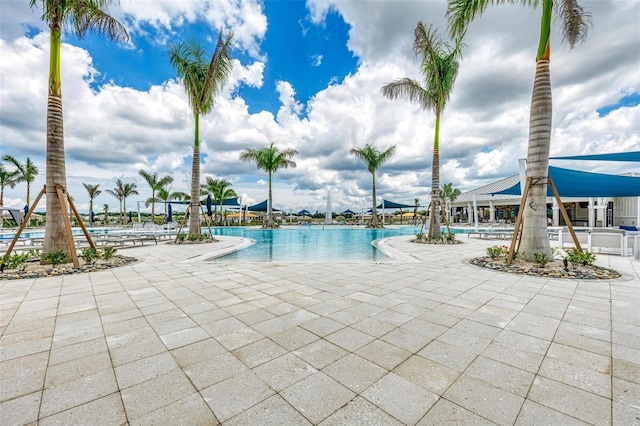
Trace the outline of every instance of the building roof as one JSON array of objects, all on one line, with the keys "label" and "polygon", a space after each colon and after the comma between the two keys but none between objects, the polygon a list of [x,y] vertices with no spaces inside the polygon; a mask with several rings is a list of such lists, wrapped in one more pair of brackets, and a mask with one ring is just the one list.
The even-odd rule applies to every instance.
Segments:
[{"label": "building roof", "polygon": [[491,201],[519,200],[521,195],[502,195],[497,193],[512,187],[519,182],[519,175],[514,175],[478,188],[465,192],[458,196],[453,204],[458,204],[472,202],[474,193],[477,201]]}]

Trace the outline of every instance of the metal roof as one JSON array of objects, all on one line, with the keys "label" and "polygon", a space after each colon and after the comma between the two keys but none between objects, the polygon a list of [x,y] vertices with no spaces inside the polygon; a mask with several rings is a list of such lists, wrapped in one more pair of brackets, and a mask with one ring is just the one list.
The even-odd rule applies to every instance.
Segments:
[{"label": "metal roof", "polygon": [[473,201],[473,195],[475,194],[477,201],[495,201],[493,202],[503,201],[520,200],[520,195],[508,195],[496,194],[496,193],[509,188],[519,182],[519,175],[515,175],[463,193],[456,198],[452,205],[458,205]]}]

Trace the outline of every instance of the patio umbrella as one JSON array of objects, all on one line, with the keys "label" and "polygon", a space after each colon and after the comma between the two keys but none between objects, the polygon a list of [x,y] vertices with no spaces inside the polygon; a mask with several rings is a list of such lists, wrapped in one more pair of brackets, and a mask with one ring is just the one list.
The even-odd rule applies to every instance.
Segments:
[{"label": "patio umbrella", "polygon": [[132,216],[133,212],[131,211],[130,210],[128,214],[129,218],[129,223],[133,222],[132,221]]},{"label": "patio umbrella", "polygon": [[173,221],[172,216],[172,206],[170,202],[168,205],[168,209],[167,222],[171,222]]},{"label": "patio umbrella", "polygon": [[95,214],[92,210],[90,218],[90,222],[93,223],[95,222]]},{"label": "patio umbrella", "polygon": [[26,215],[27,214],[29,210],[29,206],[27,205],[25,205],[24,210],[25,217]]},{"label": "patio umbrella", "polygon": [[206,203],[207,213],[208,216],[212,216],[212,201],[210,193],[207,197]]}]

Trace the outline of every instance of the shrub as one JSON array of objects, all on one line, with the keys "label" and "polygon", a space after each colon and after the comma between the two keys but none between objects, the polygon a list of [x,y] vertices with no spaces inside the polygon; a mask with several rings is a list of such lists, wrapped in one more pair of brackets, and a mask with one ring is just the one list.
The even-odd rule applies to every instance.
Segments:
[{"label": "shrub", "polygon": [[487,254],[488,254],[490,258],[495,259],[502,257],[507,257],[509,253],[509,248],[506,246],[501,246],[493,245],[495,246],[488,247],[487,250]]},{"label": "shrub", "polygon": [[534,256],[535,262],[542,266],[544,268],[550,261],[550,259],[546,254],[542,253],[534,253]]},{"label": "shrub", "polygon": [[187,236],[187,234],[182,233],[177,235],[177,242],[184,242]]},{"label": "shrub", "polygon": [[99,257],[98,253],[94,248],[90,247],[86,247],[82,249],[80,257],[88,264],[94,264]]},{"label": "shrub", "polygon": [[594,254],[584,251],[582,251],[576,248],[573,248],[567,251],[567,260],[574,265],[579,264],[585,266],[592,266],[596,259]]},{"label": "shrub", "polygon": [[63,250],[51,252],[43,256],[42,259],[47,263],[51,263],[54,268],[61,264],[66,262],[68,258],[68,254]]},{"label": "shrub", "polygon": [[29,259],[29,253],[14,253],[10,255],[4,255],[0,258],[3,264],[7,266],[10,269],[17,269],[21,271],[24,270]]},{"label": "shrub", "polygon": [[114,257],[117,252],[117,249],[114,247],[104,247],[102,250],[102,257],[106,260],[108,260]]}]

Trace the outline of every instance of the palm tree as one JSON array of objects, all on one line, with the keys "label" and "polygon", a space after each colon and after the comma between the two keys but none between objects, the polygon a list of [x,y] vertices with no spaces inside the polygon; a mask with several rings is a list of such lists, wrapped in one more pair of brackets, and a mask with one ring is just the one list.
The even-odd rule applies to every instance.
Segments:
[{"label": "palm tree", "polygon": [[91,223],[93,223],[93,202],[96,197],[102,193],[102,192],[99,188],[99,184],[95,185],[94,185],[83,183],[83,185],[87,191],[90,198],[89,211],[90,224]]},{"label": "palm tree", "polygon": [[428,239],[441,239],[441,232],[439,220],[440,206],[439,187],[439,132],[441,115],[450,97],[457,75],[462,52],[464,31],[455,38],[453,47],[441,40],[436,30],[431,27],[427,29],[423,23],[419,21],[414,31],[415,38],[413,48],[415,55],[421,57],[420,71],[423,78],[422,82],[407,78],[401,78],[382,87],[382,94],[389,99],[396,99],[401,98],[418,103],[423,110],[432,110],[435,114],[435,132],[433,149],[430,221]]},{"label": "palm tree", "polygon": [[267,228],[274,228],[272,209],[272,175],[281,169],[294,168],[298,165],[291,159],[299,153],[294,149],[284,149],[282,151],[272,143],[268,146],[264,146],[257,149],[247,149],[240,153],[240,160],[247,162],[255,162],[258,169],[265,170],[268,174],[268,196]]},{"label": "palm tree", "polygon": [[189,229],[190,234],[201,234],[199,203],[200,179],[200,156],[199,123],[200,115],[207,114],[212,110],[214,102],[214,96],[220,93],[226,83],[233,64],[229,53],[232,37],[232,32],[224,38],[221,30],[216,47],[210,61],[207,60],[208,55],[204,48],[195,41],[172,45],[169,50],[170,62],[177,72],[178,77],[184,86],[193,113],[195,124],[191,183],[191,197]]},{"label": "palm tree", "polygon": [[[518,3],[535,7],[541,3],[542,15],[540,33],[536,57],[536,67],[530,112],[528,151],[527,160],[527,177],[536,179],[538,183],[531,186],[523,214],[524,223],[521,238],[520,252],[524,254],[523,259],[533,260],[535,253],[545,254],[551,257],[551,250],[547,230],[546,201],[552,117],[552,103],[550,75],[550,41],[551,25],[554,1],[550,0],[535,1],[527,0],[484,0],[480,1],[462,0],[449,0],[447,14],[450,33],[454,35],[463,34],[471,21],[484,12],[489,5],[503,3]],[[556,9],[561,25],[563,40],[573,48],[577,42],[585,40],[590,22],[590,14],[575,0],[555,0]]]},{"label": "palm tree", "polygon": [[[232,198],[237,198],[238,196],[234,189],[231,188],[231,183],[225,179],[217,179],[207,176],[206,179],[206,184],[201,185],[203,192],[212,195],[214,203],[218,201],[220,208],[220,222],[222,222],[222,206],[225,199]],[[214,204],[214,222],[217,209]]]},{"label": "palm tree", "polygon": [[123,196],[123,208],[125,215],[126,213],[126,200],[129,196],[134,195],[138,195],[137,186],[135,183],[128,183],[123,185],[122,198]]},{"label": "palm tree", "polygon": [[152,174],[146,171],[141,169],[139,173],[148,184],[152,190],[152,197],[146,201],[145,206],[148,207],[151,203],[151,220],[153,224],[155,221],[155,212],[154,208],[156,200],[156,192],[168,185],[173,183],[173,177],[167,175],[160,178],[157,172]]},{"label": "palm tree", "polygon": [[[46,170],[46,222],[42,255],[62,250],[69,253],[70,249],[63,217],[67,214],[62,208],[56,190],[57,186],[61,186],[64,193],[67,189],[64,147],[62,98],[61,83],[61,40],[63,24],[80,38],[91,30],[112,40],[128,41],[128,35],[124,26],[111,16],[105,12],[106,7],[111,4],[111,0],[41,0],[43,11],[41,19],[47,22],[50,32],[50,56],[48,81]],[[30,0],[30,6],[34,7],[40,1]]]},{"label": "palm tree", "polygon": [[4,166],[4,164],[0,163],[0,208],[5,204],[3,204],[4,198],[4,190],[7,185],[11,188],[14,188],[17,182],[16,181],[17,171],[8,171]]},{"label": "palm tree", "polygon": [[[454,188],[452,183],[447,183],[443,185],[440,193],[442,200],[447,207],[448,212],[450,204],[454,202],[461,193],[460,189]],[[449,217],[449,214],[446,215]]]},{"label": "palm tree", "polygon": [[363,148],[357,149],[351,149],[350,153],[366,163],[368,171],[372,174],[372,192],[373,202],[371,227],[376,228],[378,227],[376,204],[377,204],[375,172],[380,166],[395,154],[397,146],[393,145],[383,152],[378,151],[377,149],[369,144],[366,144]]},{"label": "palm tree", "polygon": [[122,206],[124,187],[124,183],[119,179],[117,179],[116,183],[116,187],[113,189],[107,189],[106,192],[111,195],[118,199],[119,203],[119,215],[120,221],[121,223],[123,219],[122,212]]},{"label": "palm tree", "polygon": [[109,224],[108,211],[109,207],[108,204],[105,203],[103,206],[104,216],[104,222],[107,226]]},{"label": "palm tree", "polygon": [[28,156],[24,164],[20,163],[17,159],[10,155],[4,155],[3,160],[8,162],[14,165],[15,169],[15,183],[26,182],[27,186],[26,197],[26,202],[27,206],[30,206],[30,185],[35,179],[39,172],[37,167]]},{"label": "palm tree", "polygon": [[[181,201],[189,199],[190,195],[183,192],[178,191],[174,192],[170,192],[170,190],[163,187],[158,190],[157,196],[154,202],[162,202],[164,206],[164,216],[166,220],[168,214],[167,209],[167,205],[170,200]],[[149,200],[146,201],[149,202]]]},{"label": "palm tree", "polygon": [[420,199],[416,198],[414,200],[414,209],[413,220],[415,226],[417,224],[418,214],[419,200]]}]

